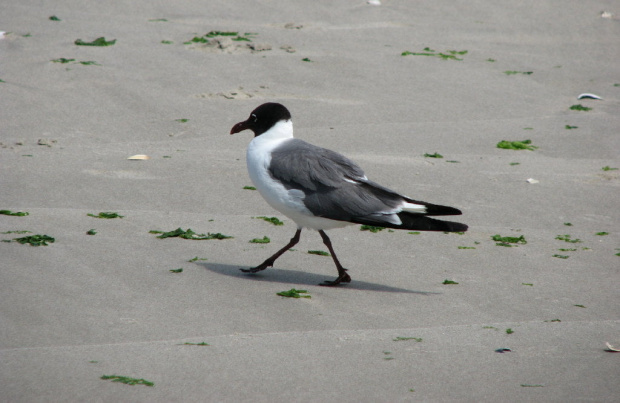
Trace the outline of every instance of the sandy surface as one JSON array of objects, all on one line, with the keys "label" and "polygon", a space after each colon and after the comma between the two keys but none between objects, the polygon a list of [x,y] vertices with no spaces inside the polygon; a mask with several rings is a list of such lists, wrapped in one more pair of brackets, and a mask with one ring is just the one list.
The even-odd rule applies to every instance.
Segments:
[{"label": "sandy surface", "polygon": [[[1,240],[46,233],[56,242],[40,247],[0,242],[0,402],[341,401],[615,401],[620,394],[620,354],[605,352],[605,341],[619,347],[620,179],[620,164],[620,7],[616,1],[385,1],[378,7],[359,1],[269,1],[84,3],[66,0],[48,3],[27,0],[0,4],[0,93],[0,209],[30,213],[26,217],[0,215]],[[252,109],[266,101],[282,102],[292,111],[297,137],[338,151],[359,162],[371,179],[417,199],[459,207],[471,230],[465,234],[410,234],[405,231],[369,233],[356,226],[330,232],[332,242],[354,282],[338,289],[316,285],[337,275],[331,259],[306,252],[325,249],[318,234],[304,230],[300,244],[259,275],[245,275],[238,270],[256,265],[285,244],[295,232],[294,224],[273,210],[251,189],[245,166],[245,149],[252,134],[227,135],[233,124],[246,118]],[[150,230],[169,231],[180,228],[235,237],[223,240],[158,239]],[[246,41],[219,36],[204,43],[183,43],[212,31],[237,31]],[[535,151],[498,149],[499,140],[531,139]],[[153,382],[155,386],[129,385],[99,379],[104,375],[121,375]],[[494,235],[526,238],[527,244],[503,248],[490,239]],[[307,290],[312,298],[288,299],[275,294],[293,288]],[[92,41],[100,37],[117,42],[107,47],[76,46],[74,40]],[[278,216],[285,225],[275,226],[256,216]],[[124,218],[92,218],[100,212],[118,212]],[[576,99],[580,93],[594,93],[604,100]],[[126,160],[137,153],[151,156],[149,160]],[[248,243],[267,235],[271,244]],[[592,110],[569,110],[576,103]],[[444,159],[423,157],[438,152]],[[401,55],[405,51],[432,55]]]}]

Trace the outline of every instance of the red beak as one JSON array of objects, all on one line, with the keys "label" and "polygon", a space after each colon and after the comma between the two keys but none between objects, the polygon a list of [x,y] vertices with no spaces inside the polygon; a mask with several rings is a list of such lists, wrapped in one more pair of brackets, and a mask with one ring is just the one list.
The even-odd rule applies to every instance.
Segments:
[{"label": "red beak", "polygon": [[247,121],[243,121],[238,123],[233,126],[230,132],[231,135],[242,131],[248,129],[248,123]]}]

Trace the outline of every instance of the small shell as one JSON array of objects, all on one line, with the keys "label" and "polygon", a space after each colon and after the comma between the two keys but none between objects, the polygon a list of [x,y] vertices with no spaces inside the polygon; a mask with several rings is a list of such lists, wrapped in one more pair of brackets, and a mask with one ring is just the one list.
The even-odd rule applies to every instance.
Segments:
[{"label": "small shell", "polygon": [[620,349],[617,349],[612,346],[609,342],[606,342],[606,345],[608,349],[608,351],[615,352],[620,352]]},{"label": "small shell", "polygon": [[526,180],[527,182],[531,184],[535,184],[539,183],[539,180],[537,180],[533,178],[530,178]]},{"label": "small shell", "polygon": [[588,93],[582,93],[576,98],[579,99],[583,99],[585,98],[602,100],[602,98],[594,94]]},{"label": "small shell", "polygon": [[0,39],[4,38],[6,34],[6,32],[4,31],[0,31]]},{"label": "small shell", "polygon": [[138,155],[134,155],[127,158],[129,160],[147,160],[151,158],[147,155],[144,155],[140,154]]},{"label": "small shell", "polygon": [[380,6],[381,4],[382,3],[378,0],[368,0],[367,3],[367,4],[376,6]]}]

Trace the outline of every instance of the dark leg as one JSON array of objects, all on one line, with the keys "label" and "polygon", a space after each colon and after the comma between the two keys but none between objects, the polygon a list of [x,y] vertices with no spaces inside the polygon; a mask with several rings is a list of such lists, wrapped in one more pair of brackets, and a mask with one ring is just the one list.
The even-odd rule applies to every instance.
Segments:
[{"label": "dark leg", "polygon": [[333,281],[326,281],[318,285],[325,286],[333,286],[337,285],[341,283],[347,283],[351,282],[350,276],[346,273],[346,269],[342,267],[333,249],[331,242],[329,238],[323,230],[318,231],[322,238],[324,243],[328,248],[330,252],[338,271],[338,277]]},{"label": "dark leg", "polygon": [[287,245],[272,256],[267,259],[263,263],[256,267],[248,269],[241,269],[241,271],[251,273],[255,273],[265,269],[272,266],[277,258],[278,258],[288,250],[299,242],[300,238],[301,229],[297,229],[297,230],[294,236]]}]

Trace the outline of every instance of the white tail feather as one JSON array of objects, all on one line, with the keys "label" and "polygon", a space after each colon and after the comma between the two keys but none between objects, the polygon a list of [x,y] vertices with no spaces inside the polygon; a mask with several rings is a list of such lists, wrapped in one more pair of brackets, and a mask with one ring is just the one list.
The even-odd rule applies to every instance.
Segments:
[{"label": "white tail feather", "polygon": [[418,213],[423,214],[427,213],[427,207],[423,205],[411,203],[409,202],[404,202],[402,206],[402,211],[413,213]]}]

